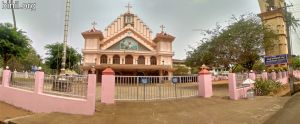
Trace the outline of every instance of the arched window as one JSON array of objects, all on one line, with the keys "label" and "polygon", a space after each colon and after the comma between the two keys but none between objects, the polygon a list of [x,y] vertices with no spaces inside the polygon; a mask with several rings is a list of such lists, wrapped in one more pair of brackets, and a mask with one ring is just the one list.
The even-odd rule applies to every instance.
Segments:
[{"label": "arched window", "polygon": [[113,64],[120,64],[120,56],[118,55],[114,55],[113,58]]},{"label": "arched window", "polygon": [[142,64],[145,65],[145,57],[143,56],[139,56],[138,59],[138,64]]},{"label": "arched window", "polygon": [[133,56],[131,55],[126,55],[125,60],[125,64],[133,64]]},{"label": "arched window", "polygon": [[157,65],[157,61],[155,56],[151,56],[150,60],[150,64],[153,65]]},{"label": "arched window", "polygon": [[107,55],[102,55],[100,60],[100,64],[107,64]]}]

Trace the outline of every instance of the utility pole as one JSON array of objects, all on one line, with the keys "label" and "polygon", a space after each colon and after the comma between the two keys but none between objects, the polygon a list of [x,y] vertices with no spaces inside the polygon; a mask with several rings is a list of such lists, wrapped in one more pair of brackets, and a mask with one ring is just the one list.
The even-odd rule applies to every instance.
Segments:
[{"label": "utility pole", "polygon": [[67,43],[68,33],[69,24],[68,26],[69,21],[70,11],[70,0],[66,0],[66,8],[65,13],[64,28],[64,36],[63,47],[63,51],[62,64],[61,73],[59,74],[63,75],[65,74],[66,60]]},{"label": "utility pole", "polygon": [[288,11],[287,9],[288,7],[292,7],[292,5],[287,5],[285,1],[284,6],[284,13],[283,13],[284,15],[286,26],[287,39],[288,53],[288,63],[289,77],[290,89],[292,94],[293,94],[295,90],[294,89],[294,82],[293,71],[293,67],[291,66],[292,60],[292,44],[290,36],[290,29],[291,25],[287,22],[291,21],[287,19],[289,19],[288,15]]},{"label": "utility pole", "polygon": [[13,0],[11,0],[11,4],[10,2],[11,6],[12,13],[13,19],[14,27],[16,30],[17,26],[16,28],[16,22],[14,10],[14,5]]}]

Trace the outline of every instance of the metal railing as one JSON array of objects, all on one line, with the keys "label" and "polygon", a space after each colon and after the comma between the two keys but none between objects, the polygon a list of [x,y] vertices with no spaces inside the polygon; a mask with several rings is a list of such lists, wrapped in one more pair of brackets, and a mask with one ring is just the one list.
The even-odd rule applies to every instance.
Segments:
[{"label": "metal railing", "polygon": [[46,75],[44,79],[43,92],[47,94],[58,95],[62,96],[66,96],[78,98],[86,98],[87,96],[87,88],[88,80],[86,75],[80,76],[79,75],[73,76],[64,76],[50,75]]},{"label": "metal railing", "polygon": [[247,73],[237,73],[236,76],[236,87],[239,88],[247,86],[243,84],[244,81],[249,78],[249,74]]},{"label": "metal railing", "polygon": [[263,79],[263,75],[261,74],[256,74],[256,79]]},{"label": "metal railing", "polygon": [[179,98],[197,96],[198,94],[198,77],[196,76],[117,76],[115,77],[116,87],[116,100],[149,100],[164,99]]},{"label": "metal railing", "polygon": [[33,91],[34,90],[35,80],[35,75],[34,73],[20,72],[15,72],[11,73],[11,80],[9,86],[11,87],[27,90]]},{"label": "metal railing", "polygon": [[273,78],[272,73],[269,73],[267,74],[268,80],[273,80]]}]

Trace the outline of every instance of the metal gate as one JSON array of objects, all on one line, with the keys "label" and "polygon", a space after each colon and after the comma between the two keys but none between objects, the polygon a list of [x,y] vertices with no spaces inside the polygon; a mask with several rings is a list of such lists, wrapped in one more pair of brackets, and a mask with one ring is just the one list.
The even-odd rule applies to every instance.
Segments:
[{"label": "metal gate", "polygon": [[117,76],[115,77],[116,87],[116,100],[146,100],[167,99],[177,98],[190,97],[197,96],[198,94],[198,79],[197,75],[193,75],[191,76]]}]

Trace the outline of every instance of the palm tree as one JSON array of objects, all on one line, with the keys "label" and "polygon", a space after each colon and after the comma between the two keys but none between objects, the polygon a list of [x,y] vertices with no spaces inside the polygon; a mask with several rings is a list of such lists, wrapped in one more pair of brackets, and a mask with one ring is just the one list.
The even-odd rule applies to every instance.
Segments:
[{"label": "palm tree", "polygon": [[287,12],[286,18],[287,22],[287,26],[290,27],[296,28],[300,26],[300,20],[295,18],[292,14],[291,12]]}]

